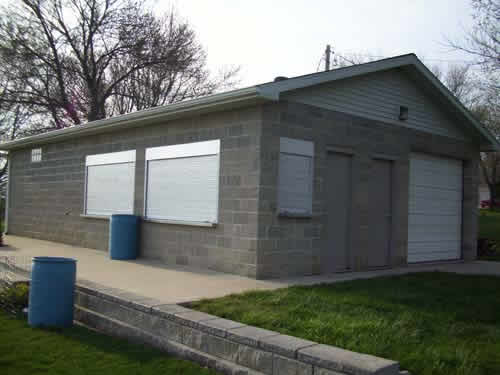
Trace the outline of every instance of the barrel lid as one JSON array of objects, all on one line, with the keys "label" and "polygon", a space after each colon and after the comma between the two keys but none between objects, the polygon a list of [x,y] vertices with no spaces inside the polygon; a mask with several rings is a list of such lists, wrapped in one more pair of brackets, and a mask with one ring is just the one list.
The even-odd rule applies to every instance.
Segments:
[{"label": "barrel lid", "polygon": [[33,257],[33,262],[38,262],[57,263],[76,263],[77,261],[76,259],[63,257],[58,257],[40,256],[36,256],[38,257]]}]

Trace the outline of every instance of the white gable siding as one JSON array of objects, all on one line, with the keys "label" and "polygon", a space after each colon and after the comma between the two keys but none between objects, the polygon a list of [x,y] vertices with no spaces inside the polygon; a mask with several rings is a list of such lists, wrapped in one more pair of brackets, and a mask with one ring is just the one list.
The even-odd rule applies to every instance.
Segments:
[{"label": "white gable siding", "polygon": [[[439,104],[435,102],[420,89],[400,71],[392,70],[337,81],[319,86],[298,90],[284,96],[288,100],[372,119],[385,122],[413,128],[424,131],[460,139],[466,139],[464,132],[439,108]],[[409,110],[409,118],[405,122],[398,119],[400,106],[407,106]]]}]

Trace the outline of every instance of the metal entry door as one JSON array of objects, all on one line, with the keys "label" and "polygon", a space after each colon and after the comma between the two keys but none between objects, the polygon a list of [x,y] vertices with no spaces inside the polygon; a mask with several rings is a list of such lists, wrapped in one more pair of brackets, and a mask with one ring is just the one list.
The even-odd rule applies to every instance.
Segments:
[{"label": "metal entry door", "polygon": [[327,236],[326,245],[324,251],[324,257],[323,266],[324,272],[330,272],[341,271],[349,268],[350,238],[351,203],[352,173],[352,156],[338,153],[327,153],[327,179],[326,184],[327,206]]}]

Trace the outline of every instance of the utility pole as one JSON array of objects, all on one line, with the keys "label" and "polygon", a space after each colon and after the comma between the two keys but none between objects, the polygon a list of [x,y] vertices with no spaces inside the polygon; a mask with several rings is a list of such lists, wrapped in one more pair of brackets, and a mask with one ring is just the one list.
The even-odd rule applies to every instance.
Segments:
[{"label": "utility pole", "polygon": [[331,52],[331,48],[330,44],[327,44],[325,52],[325,71],[329,71],[330,69],[330,62]]}]

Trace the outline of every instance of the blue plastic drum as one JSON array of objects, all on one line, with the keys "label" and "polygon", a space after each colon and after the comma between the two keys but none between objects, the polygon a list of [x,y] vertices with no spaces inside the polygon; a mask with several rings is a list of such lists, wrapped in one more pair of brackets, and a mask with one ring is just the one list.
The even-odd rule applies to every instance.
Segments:
[{"label": "blue plastic drum", "polygon": [[110,224],[109,249],[111,259],[118,260],[129,260],[137,258],[138,250],[139,217],[132,215],[121,215],[116,214],[111,216]]},{"label": "blue plastic drum", "polygon": [[60,327],[68,327],[73,324],[74,306],[74,295],[76,276],[76,259],[57,257],[34,257],[32,261],[32,279],[30,284],[28,314],[28,324],[35,327],[43,326]]}]

